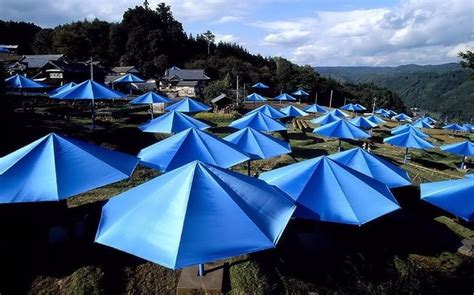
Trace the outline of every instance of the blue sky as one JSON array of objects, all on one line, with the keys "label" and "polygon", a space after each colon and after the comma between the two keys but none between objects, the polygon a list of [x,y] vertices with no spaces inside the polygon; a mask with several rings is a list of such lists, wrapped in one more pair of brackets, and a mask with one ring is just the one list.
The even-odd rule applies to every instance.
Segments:
[{"label": "blue sky", "polygon": [[[457,52],[474,47],[474,0],[400,0],[396,1],[356,0],[347,1],[329,0],[164,0],[170,5],[175,16],[184,26],[186,32],[194,34],[201,33],[209,29],[221,40],[240,44],[253,53],[259,53],[265,56],[280,55],[299,64],[309,64],[314,66],[357,65],[380,66],[392,66],[411,63],[424,64],[436,64],[457,61]],[[30,21],[49,27],[62,23],[96,17],[111,21],[119,21],[124,11],[129,7],[143,3],[143,1],[110,0],[45,0],[41,1],[29,0],[0,0],[0,19],[7,19]],[[151,6],[155,6],[159,1],[149,0]]]}]

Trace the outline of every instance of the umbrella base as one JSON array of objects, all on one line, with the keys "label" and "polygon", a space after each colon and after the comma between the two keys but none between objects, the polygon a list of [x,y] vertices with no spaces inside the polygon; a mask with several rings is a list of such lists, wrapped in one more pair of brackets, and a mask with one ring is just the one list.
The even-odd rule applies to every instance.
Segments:
[{"label": "umbrella base", "polygon": [[180,277],[177,288],[177,294],[194,294],[198,293],[215,294],[219,294],[223,293],[223,288],[224,266],[225,266],[223,262],[218,262],[214,263],[208,263],[204,265],[205,269],[205,275],[201,277],[198,276],[198,265],[182,269]]}]

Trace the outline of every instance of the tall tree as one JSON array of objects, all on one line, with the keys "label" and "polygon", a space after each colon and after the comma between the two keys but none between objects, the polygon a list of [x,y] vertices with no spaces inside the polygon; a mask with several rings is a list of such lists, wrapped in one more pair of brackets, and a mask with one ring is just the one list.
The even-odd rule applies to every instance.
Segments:
[{"label": "tall tree", "polygon": [[215,35],[209,30],[206,31],[206,32],[202,34],[203,38],[206,40],[207,44],[207,54],[210,55],[210,47],[213,42],[214,44],[215,39]]},{"label": "tall tree", "polygon": [[474,70],[474,51],[470,50],[466,50],[465,52],[459,52],[458,55],[462,60],[461,59],[460,63],[462,67],[467,68],[471,70]]}]

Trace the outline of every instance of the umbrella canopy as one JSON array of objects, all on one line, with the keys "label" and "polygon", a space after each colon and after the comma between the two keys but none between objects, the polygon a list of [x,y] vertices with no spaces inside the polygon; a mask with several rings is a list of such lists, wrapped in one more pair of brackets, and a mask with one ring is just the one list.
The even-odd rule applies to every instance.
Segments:
[{"label": "umbrella canopy", "polygon": [[114,84],[127,83],[142,83],[146,82],[146,81],[140,78],[135,75],[129,73],[113,81]]},{"label": "umbrella canopy", "polygon": [[203,112],[211,110],[211,107],[188,97],[185,97],[179,101],[165,108],[165,110],[169,111],[188,112],[192,113],[199,112]]},{"label": "umbrella canopy", "polygon": [[407,115],[403,113],[401,113],[392,117],[393,120],[402,121],[406,121],[410,122],[412,121],[411,117],[410,117]]},{"label": "umbrella canopy", "polygon": [[138,156],[144,166],[156,169],[163,172],[169,171],[196,160],[226,168],[241,163],[250,159],[248,156],[235,145],[213,135],[194,128],[190,128],[158,142],[141,150]]},{"label": "umbrella canopy", "polygon": [[431,125],[434,124],[435,124],[438,122],[429,116],[426,116],[421,119],[422,120],[427,123]]},{"label": "umbrella canopy", "polygon": [[433,128],[433,126],[429,124],[425,121],[423,119],[419,119],[413,123],[412,126],[418,128],[422,128],[429,129]]},{"label": "umbrella canopy", "polygon": [[340,108],[340,109],[348,111],[356,112],[358,111],[362,111],[363,109],[356,105],[351,103],[345,105],[341,107]]},{"label": "umbrella canopy", "polygon": [[330,111],[330,113],[338,117],[342,118],[346,118],[350,117],[349,115],[342,111],[338,109],[333,109],[335,110]]},{"label": "umbrella canopy", "polygon": [[429,183],[424,183],[420,185],[421,195],[421,199],[447,211],[469,222],[474,221],[474,204],[473,200],[474,192],[474,180],[468,176],[467,178],[456,180],[452,180]]},{"label": "umbrella canopy", "polygon": [[272,118],[277,119],[281,118],[286,117],[286,114],[275,108],[269,105],[265,104],[247,113],[246,115],[248,115],[252,114],[256,112],[260,112]]},{"label": "umbrella canopy", "polygon": [[326,157],[320,157],[300,162],[261,174],[260,178],[289,194],[296,202],[297,208],[295,212],[295,217],[300,218],[348,224],[360,225],[400,208],[387,186],[376,180],[352,169],[338,163]]},{"label": "umbrella canopy", "polygon": [[474,131],[474,125],[470,124],[463,124],[462,126],[464,129],[465,127],[467,131],[472,132]]},{"label": "umbrella canopy", "polygon": [[164,96],[158,94],[152,91],[150,91],[136,98],[129,103],[134,104],[145,104],[164,103],[169,103],[174,101]]},{"label": "umbrella canopy", "polygon": [[296,101],[296,99],[292,96],[286,93],[283,93],[274,98],[274,100],[287,101]]},{"label": "umbrella canopy", "polygon": [[338,117],[331,113],[326,113],[326,114],[317,118],[311,120],[310,122],[317,125],[323,125],[338,121],[342,119]]},{"label": "umbrella canopy", "polygon": [[387,110],[383,108],[380,108],[376,110],[375,113],[378,114],[382,114],[383,112],[387,112]]},{"label": "umbrella canopy", "polygon": [[385,184],[390,188],[412,185],[408,173],[392,163],[364,150],[364,149],[356,147],[356,148],[330,155],[329,157],[339,163],[375,179]]},{"label": "umbrella canopy", "polygon": [[253,85],[252,84],[252,88],[259,89],[267,89],[270,87],[260,82],[259,82],[257,83]]},{"label": "umbrella canopy", "polygon": [[[387,109],[386,111],[391,117],[397,115],[398,113],[392,110]],[[407,116],[406,114],[405,116]]]},{"label": "umbrella canopy", "polygon": [[23,89],[44,88],[48,88],[49,86],[39,82],[37,82],[24,76],[16,74],[16,75],[10,77],[5,79],[5,88]]},{"label": "umbrella canopy", "polygon": [[308,116],[309,114],[291,105],[290,106],[280,109],[280,111],[287,115],[285,116],[287,117],[297,117]]},{"label": "umbrella canopy", "polygon": [[308,105],[308,106],[304,108],[304,111],[308,113],[318,113],[318,112],[322,113],[326,113],[327,111],[326,109],[316,104],[311,104],[313,105]]},{"label": "umbrella canopy", "polygon": [[358,116],[348,121],[351,123],[356,126],[360,128],[367,129],[378,127],[378,125],[367,119],[368,118]]},{"label": "umbrella canopy", "polygon": [[243,117],[232,122],[229,126],[234,128],[241,129],[248,127],[255,129],[262,132],[266,132],[281,131],[286,130],[286,126],[280,122],[260,112],[254,112],[250,114]]},{"label": "umbrella canopy", "polygon": [[70,197],[129,177],[134,170],[138,162],[138,158],[106,149],[81,141],[64,137],[51,133],[16,151],[0,159],[0,203],[34,202],[63,200]]},{"label": "umbrella canopy", "polygon": [[474,156],[474,143],[473,143],[469,141],[462,141],[464,142],[455,143],[441,146],[440,148],[443,152],[444,151],[464,156]]},{"label": "umbrella canopy", "polygon": [[380,124],[384,124],[386,122],[377,116],[373,115],[370,116],[366,117],[366,119],[378,125]]},{"label": "umbrella canopy", "polygon": [[407,124],[406,125],[402,125],[395,128],[391,130],[391,134],[396,135],[398,135],[404,133],[408,133],[406,132],[412,133],[417,136],[425,139],[430,137],[426,134],[422,132],[416,128],[411,125]]},{"label": "umbrella canopy", "polygon": [[390,137],[384,138],[384,142],[390,144],[401,147],[409,148],[424,149],[434,148],[434,145],[422,138],[418,136],[413,132],[407,132],[399,134]]},{"label": "umbrella canopy", "polygon": [[50,97],[51,96],[54,95],[62,91],[68,90],[72,88],[77,85],[76,83],[72,82],[65,84],[64,85],[57,88],[53,90],[48,93]]},{"label": "umbrella canopy", "polygon": [[386,110],[381,110],[383,111],[379,114],[383,117],[386,118],[390,118],[391,116],[390,112]]},{"label": "umbrella canopy", "polygon": [[292,152],[289,143],[278,139],[251,128],[248,127],[231,134],[223,139],[237,145],[241,150],[246,152],[252,160],[261,159],[267,159]]},{"label": "umbrella canopy", "polygon": [[368,109],[366,108],[360,104],[359,105],[358,103],[354,105],[356,106],[362,111],[364,111]]},{"label": "umbrella canopy", "polygon": [[361,129],[351,123],[344,120],[340,120],[321,126],[313,130],[313,133],[321,135],[328,137],[340,138],[349,139],[353,139],[368,138],[371,136]]},{"label": "umbrella canopy", "polygon": [[292,91],[292,95],[299,96],[309,96],[309,93],[308,93],[302,89],[299,89],[297,90],[293,92]]},{"label": "umbrella canopy", "polygon": [[182,113],[174,111],[171,111],[160,116],[154,119],[143,125],[139,126],[140,130],[144,132],[157,133],[177,133],[185,130],[190,128],[194,128],[202,130],[210,128],[210,126],[192,117]]},{"label": "umbrella canopy", "polygon": [[454,123],[455,124],[450,124],[442,127],[443,129],[455,131],[469,131],[464,127],[459,125]]},{"label": "umbrella canopy", "polygon": [[56,99],[73,100],[88,100],[109,99],[113,99],[122,98],[126,97],[126,95],[105,86],[89,79],[67,90],[62,91],[50,97]]},{"label": "umbrella canopy", "polygon": [[271,248],[275,246],[295,209],[294,202],[285,194],[260,180],[227,170],[195,161],[168,173],[164,174],[113,198],[104,206],[95,241],[137,256],[172,269],[177,269]]},{"label": "umbrella canopy", "polygon": [[266,99],[262,96],[256,93],[251,93],[253,94],[248,95],[245,100],[248,101],[266,101]]}]

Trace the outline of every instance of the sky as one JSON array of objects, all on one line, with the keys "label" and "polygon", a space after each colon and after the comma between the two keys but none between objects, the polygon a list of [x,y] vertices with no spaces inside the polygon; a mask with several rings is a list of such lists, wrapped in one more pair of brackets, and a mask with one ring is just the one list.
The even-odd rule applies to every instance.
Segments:
[{"label": "sky", "polygon": [[[242,45],[252,53],[258,53],[264,56],[282,56],[298,64],[309,64],[313,66],[395,66],[405,64],[438,64],[458,61],[457,52],[468,49],[474,49],[474,0],[468,0],[281,0],[149,0],[150,6],[155,7],[159,1],[170,5],[176,19],[182,23],[186,32],[194,35],[210,30],[216,35],[216,39]],[[142,4],[143,0],[41,0],[0,0],[0,19],[33,22],[44,27],[53,27],[59,24],[80,20],[97,18],[110,21],[120,21],[125,10],[129,7]]]}]

